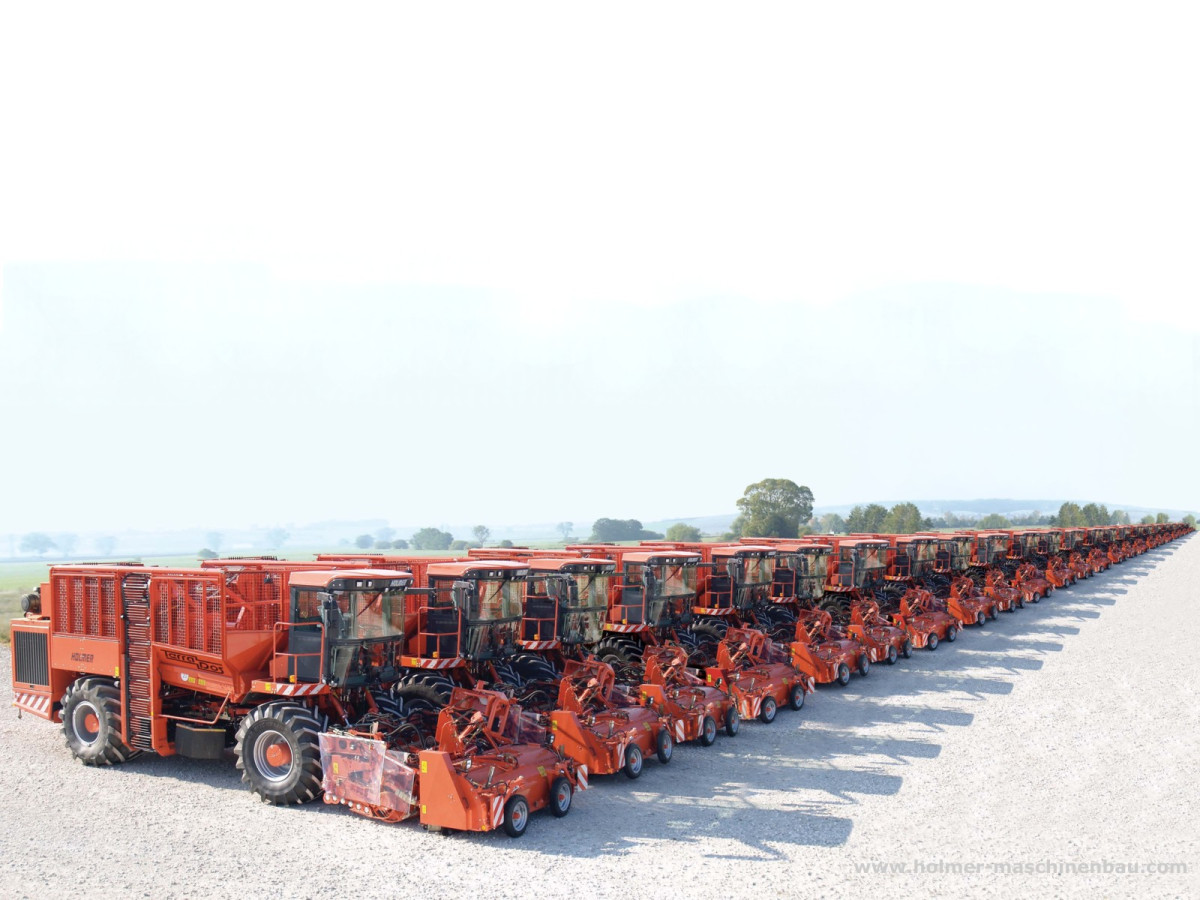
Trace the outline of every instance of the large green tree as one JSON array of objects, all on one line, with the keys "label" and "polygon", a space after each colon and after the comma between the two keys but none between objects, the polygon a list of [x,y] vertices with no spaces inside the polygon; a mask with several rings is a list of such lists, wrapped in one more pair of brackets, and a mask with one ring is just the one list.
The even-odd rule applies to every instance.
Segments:
[{"label": "large green tree", "polygon": [[821,516],[817,519],[817,529],[820,533],[833,534],[847,533],[847,524],[844,518],[835,513],[828,513]]},{"label": "large green tree", "polygon": [[609,542],[661,539],[664,535],[644,529],[642,523],[637,519],[623,520],[601,518],[594,521],[591,541]]},{"label": "large green tree", "polygon": [[684,523],[675,523],[668,528],[666,532],[666,539],[671,541],[690,542],[701,542],[702,536],[700,529]]},{"label": "large green tree", "polygon": [[1182,520],[1183,524],[1187,525],[1192,528],[1196,528],[1196,518],[1193,514],[1189,514],[1184,516]]},{"label": "large green tree", "polygon": [[1087,524],[1081,507],[1076,503],[1068,501],[1062,504],[1054,521],[1057,526],[1061,528],[1076,528],[1085,526]]},{"label": "large green tree", "polygon": [[1002,515],[997,513],[991,513],[979,519],[978,528],[982,530],[1001,529],[1008,529],[1011,525],[1010,521]]},{"label": "large green tree", "polygon": [[1126,525],[1131,524],[1131,519],[1128,513],[1123,510],[1114,510],[1111,514],[1109,524],[1116,525]]},{"label": "large green tree", "polygon": [[745,489],[743,497],[736,502],[739,512],[732,525],[732,533],[737,536],[778,537],[797,537],[802,524],[807,523],[812,514],[813,494],[809,488],[787,479],[768,478],[750,485]]},{"label": "large green tree", "polygon": [[866,506],[856,506],[851,509],[846,521],[847,530],[851,533],[880,533],[884,531],[884,523],[888,513],[887,507],[873,503]]},{"label": "large green tree", "polygon": [[1164,512],[1159,512],[1155,519],[1155,524],[1167,524],[1170,520],[1169,516]]},{"label": "large green tree", "polygon": [[1090,527],[1110,525],[1110,516],[1106,506],[1102,504],[1089,503],[1082,507],[1081,511],[1084,518],[1084,524]]},{"label": "large green tree", "polygon": [[919,509],[915,504],[906,502],[895,504],[885,517],[882,532],[892,534],[911,534],[926,529],[930,524],[922,517]]},{"label": "large green tree", "polygon": [[426,527],[417,531],[410,540],[412,548],[419,550],[433,550],[437,551],[449,549],[454,539],[453,534],[431,527]]}]

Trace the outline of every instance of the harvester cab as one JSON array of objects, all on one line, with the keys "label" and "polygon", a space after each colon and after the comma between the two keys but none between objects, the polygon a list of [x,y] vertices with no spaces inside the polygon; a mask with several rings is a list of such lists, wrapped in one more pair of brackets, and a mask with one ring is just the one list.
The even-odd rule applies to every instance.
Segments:
[{"label": "harvester cab", "polygon": [[519,638],[519,651],[506,662],[518,678],[522,704],[535,708],[546,708],[552,702],[563,665],[567,658],[580,656],[582,648],[595,646],[603,637],[604,622],[615,565],[608,560],[584,559],[575,554],[547,557],[532,556],[523,560],[530,568],[524,610]]},{"label": "harvester cab", "polygon": [[857,590],[866,595],[870,594],[875,585],[883,581],[888,569],[888,541],[881,539],[853,539],[839,541],[837,548],[837,566],[834,576],[834,587]]},{"label": "harvester cab", "polygon": [[525,560],[530,567],[530,579],[522,628],[521,643],[524,648],[532,650],[552,649],[541,645],[543,636],[552,632],[557,635],[557,644],[569,650],[585,645],[593,645],[602,639],[605,613],[608,609],[608,600],[615,573],[615,564],[609,561],[572,557],[562,558],[539,557]]},{"label": "harvester cab", "polygon": [[281,625],[287,636],[287,652],[281,655],[287,671],[274,671],[272,675],[299,682],[323,682],[335,687],[352,688],[395,679],[397,658],[404,638],[405,594],[413,579],[408,573],[365,569],[338,571],[303,570],[290,574],[289,618]]},{"label": "harvester cab", "polygon": [[619,669],[624,666],[640,667],[644,646],[657,644],[664,640],[679,640],[693,650],[696,642],[687,627],[691,622],[698,589],[698,569],[701,559],[698,553],[668,548],[627,547],[599,544],[569,546],[568,550],[581,554],[586,561],[609,560],[615,564],[617,577],[612,579],[609,587],[608,604],[603,626],[605,636],[592,650],[597,657]]},{"label": "harvester cab", "polygon": [[795,542],[776,544],[775,576],[771,588],[771,597],[777,603],[803,603],[810,605],[819,602],[824,595],[832,550],[828,544],[820,543]]},{"label": "harvester cab", "polygon": [[[457,619],[460,655],[470,663],[477,664],[506,658],[517,652],[529,570],[526,564],[512,561],[489,560],[479,561],[430,563],[425,571],[431,593],[426,610],[427,620],[442,619],[446,624]],[[430,631],[428,637],[438,641],[443,637],[440,631]],[[430,651],[429,656],[434,657],[437,651]],[[428,640],[424,649],[431,650]]]},{"label": "harvester cab", "polygon": [[939,543],[935,538],[917,535],[898,535],[891,538],[891,543],[894,550],[890,574],[896,578],[922,581],[936,572],[939,548]]},{"label": "harvester cab", "polygon": [[757,545],[717,547],[712,550],[713,573],[709,576],[708,595],[710,599],[720,595],[720,591],[716,586],[717,582],[728,584],[730,602],[725,605],[732,607],[738,616],[744,619],[753,615],[755,611],[769,607],[774,575],[776,551],[773,547]]},{"label": "harvester cab", "polygon": [[520,681],[507,663],[518,650],[529,569],[527,563],[511,560],[456,560],[443,557],[410,555],[356,556],[318,555],[318,560],[370,560],[377,566],[402,566],[412,572],[415,588],[410,590],[406,610],[406,647],[400,662],[403,670],[393,693],[409,709],[436,710],[448,700],[455,685],[473,685],[478,681],[518,685]]},{"label": "harvester cab", "polygon": [[927,535],[935,539],[937,548],[935,557],[934,572],[945,575],[960,575],[966,572],[971,564],[972,552],[972,537],[967,534],[952,533],[954,534],[933,534]]}]

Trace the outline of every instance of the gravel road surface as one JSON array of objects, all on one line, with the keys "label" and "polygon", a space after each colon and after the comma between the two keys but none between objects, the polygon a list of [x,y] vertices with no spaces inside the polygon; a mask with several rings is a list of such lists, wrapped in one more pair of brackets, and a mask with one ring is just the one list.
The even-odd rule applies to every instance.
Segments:
[{"label": "gravel road surface", "polygon": [[380,825],[324,803],[284,809],[262,805],[242,786],[231,756],[220,763],[146,756],[114,768],[87,768],[71,760],[58,727],[11,708],[10,653],[0,646],[0,741],[7,763],[0,772],[0,897],[394,898],[684,896],[694,898],[813,896],[1200,896],[1200,711],[1186,645],[1200,593],[1200,537],[1168,544],[961,636],[957,642],[857,677],[845,688],[821,687],[800,712],[781,711],[774,724],[746,723],[740,735],[706,748],[682,746],[668,767],[649,760],[641,779],[595,778],[565,820],[538,813],[525,836],[428,834],[415,824]]}]

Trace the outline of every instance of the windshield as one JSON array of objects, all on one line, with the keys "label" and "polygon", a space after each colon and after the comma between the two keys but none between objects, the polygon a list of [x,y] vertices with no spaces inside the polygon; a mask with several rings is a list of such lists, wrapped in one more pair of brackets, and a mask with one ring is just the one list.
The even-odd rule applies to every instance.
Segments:
[{"label": "windshield", "polygon": [[828,551],[799,553],[794,557],[797,575],[796,580],[796,594],[798,598],[807,599],[818,599],[823,596],[828,574],[830,555]]},{"label": "windshield", "polygon": [[334,604],[328,615],[328,641],[356,641],[391,638],[402,635],[404,630],[404,588],[389,588],[381,590],[350,590],[325,594],[316,590],[300,590],[296,594],[295,622],[312,622],[321,619],[322,598],[329,597]]},{"label": "windshield", "polygon": [[914,560],[921,562],[930,562],[936,560],[937,548],[933,542],[913,542],[910,546],[910,551]]},{"label": "windshield", "polygon": [[493,621],[518,618],[522,616],[525,587],[524,579],[515,580],[503,579],[481,579],[471,593],[467,615],[469,621]]},{"label": "windshield", "polygon": [[[333,684],[345,684],[361,680],[364,676],[362,666],[369,664],[369,656],[362,646],[363,642],[400,637],[404,632],[404,588],[389,588],[381,590],[359,590],[339,591],[324,595],[332,598],[332,606],[326,613],[329,641],[329,681]],[[303,616],[310,600],[303,595],[311,592],[300,592],[298,612]]]},{"label": "windshield", "polygon": [[574,573],[572,576],[576,582],[578,594],[577,601],[572,608],[581,609],[592,607],[607,608],[610,586],[612,577],[610,573]]},{"label": "windshield", "polygon": [[772,583],[775,560],[771,557],[748,557],[743,557],[744,566],[743,573],[743,585],[759,585]]},{"label": "windshield", "polygon": [[862,559],[862,567],[864,571],[868,571],[886,568],[886,548],[879,546],[867,546],[863,548]]},{"label": "windshield", "polygon": [[659,596],[664,598],[685,596],[695,594],[697,589],[697,569],[695,563],[677,564],[661,563],[653,567],[659,590]]}]

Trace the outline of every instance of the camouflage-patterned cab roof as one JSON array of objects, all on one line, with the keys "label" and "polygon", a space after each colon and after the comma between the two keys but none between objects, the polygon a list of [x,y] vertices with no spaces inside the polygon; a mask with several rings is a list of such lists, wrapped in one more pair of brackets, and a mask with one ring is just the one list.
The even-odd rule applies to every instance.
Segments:
[{"label": "camouflage-patterned cab roof", "polygon": [[[358,569],[330,569],[302,569],[291,573],[288,580],[291,587],[302,587],[325,588],[333,582],[340,580],[344,582],[370,582],[370,589],[379,590],[379,581],[388,581],[387,587],[408,587],[412,581],[412,574],[397,570],[364,568]],[[351,584],[344,587],[355,586]]]},{"label": "camouflage-patterned cab roof", "polygon": [[532,572],[604,573],[615,572],[616,565],[613,561],[601,558],[585,557],[531,557],[525,561]]},{"label": "camouflage-patterned cab roof", "polygon": [[529,564],[525,561],[499,560],[478,560],[461,560],[433,563],[428,566],[428,577],[463,577],[470,576],[482,578],[493,577],[521,577],[529,571]]}]

